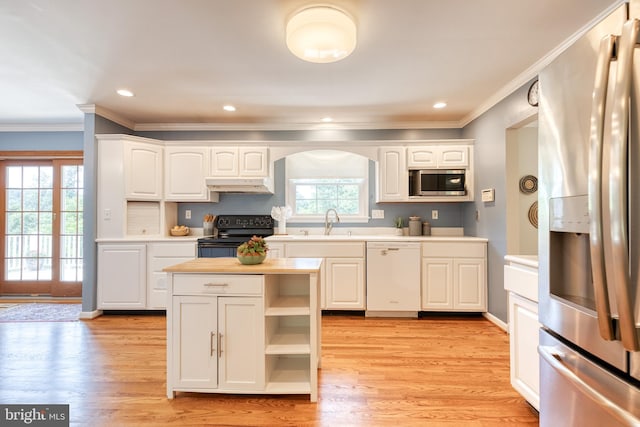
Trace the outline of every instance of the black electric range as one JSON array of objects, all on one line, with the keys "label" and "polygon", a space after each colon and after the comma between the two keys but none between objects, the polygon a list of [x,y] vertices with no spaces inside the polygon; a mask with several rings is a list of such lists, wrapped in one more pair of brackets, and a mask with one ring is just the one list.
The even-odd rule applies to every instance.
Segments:
[{"label": "black electric range", "polygon": [[218,215],[214,220],[214,232],[213,236],[208,236],[198,239],[198,257],[235,257],[238,246],[247,241],[253,236],[267,237],[274,234],[274,221],[272,217],[268,215]]}]

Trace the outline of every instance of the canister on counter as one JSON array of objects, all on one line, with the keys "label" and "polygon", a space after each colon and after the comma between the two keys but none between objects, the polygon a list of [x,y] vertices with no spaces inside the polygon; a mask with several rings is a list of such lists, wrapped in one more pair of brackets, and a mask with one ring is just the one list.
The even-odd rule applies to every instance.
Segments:
[{"label": "canister on counter", "polygon": [[422,234],[421,225],[421,218],[417,216],[410,216],[409,219],[409,236],[419,236]]},{"label": "canister on counter", "polygon": [[431,234],[431,227],[430,223],[425,221],[422,225],[422,235],[426,236],[430,236]]}]

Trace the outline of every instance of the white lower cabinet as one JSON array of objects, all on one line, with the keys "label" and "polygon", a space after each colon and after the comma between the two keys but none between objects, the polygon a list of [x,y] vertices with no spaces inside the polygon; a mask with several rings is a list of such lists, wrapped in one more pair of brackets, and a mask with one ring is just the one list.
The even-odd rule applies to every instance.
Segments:
[{"label": "white lower cabinet", "polygon": [[325,258],[325,279],[324,283],[326,304],[325,305],[326,309],[343,309],[350,310],[363,309],[365,306],[365,286],[364,273],[365,263],[363,258]]},{"label": "white lower cabinet", "polygon": [[510,376],[511,384],[535,409],[540,410],[540,400],[539,356],[538,352],[540,324],[538,320],[538,281],[537,258],[533,256],[505,256],[508,263],[504,268],[504,289],[508,291],[510,358]]},{"label": "white lower cabinet", "polygon": [[509,292],[509,322],[510,344],[510,376],[512,386],[535,408],[539,411],[539,358],[537,350],[538,344],[538,337],[540,325],[538,321],[538,304],[511,292]]},{"label": "white lower cabinet", "polygon": [[422,252],[421,309],[425,311],[459,311],[482,312],[487,310],[486,253],[486,243],[474,242],[429,242],[423,244]]},{"label": "white lower cabinet", "polygon": [[173,301],[172,327],[174,332],[173,363],[174,383],[176,388],[239,390],[256,390],[264,387],[264,359],[262,355],[264,347],[264,327],[262,303],[262,297],[204,296],[183,296],[174,296]]},{"label": "white lower cabinet", "polygon": [[147,268],[147,308],[153,310],[166,309],[167,297],[167,273],[161,271],[166,267],[190,260],[198,256],[195,242],[155,242],[147,244],[147,255],[148,259]]},{"label": "white lower cabinet", "polygon": [[98,309],[116,310],[123,309],[133,310],[146,308],[146,244],[98,244],[97,289],[97,305]]}]

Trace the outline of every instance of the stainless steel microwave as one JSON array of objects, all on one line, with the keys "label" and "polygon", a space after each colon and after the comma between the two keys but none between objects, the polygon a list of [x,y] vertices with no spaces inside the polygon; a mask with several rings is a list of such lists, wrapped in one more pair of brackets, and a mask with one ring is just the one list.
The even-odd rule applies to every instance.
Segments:
[{"label": "stainless steel microwave", "polygon": [[430,169],[424,170],[409,170],[409,196],[463,196],[467,194],[465,180],[466,174],[466,170],[462,169],[450,170]]}]

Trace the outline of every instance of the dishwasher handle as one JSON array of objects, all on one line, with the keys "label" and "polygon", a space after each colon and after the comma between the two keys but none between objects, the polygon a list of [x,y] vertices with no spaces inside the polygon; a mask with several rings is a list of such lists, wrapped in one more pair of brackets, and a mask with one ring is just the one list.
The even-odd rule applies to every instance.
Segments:
[{"label": "dishwasher handle", "polygon": [[381,255],[385,256],[387,255],[389,251],[397,251],[401,250],[399,248],[395,248],[391,247],[391,248],[382,249],[381,251]]}]

